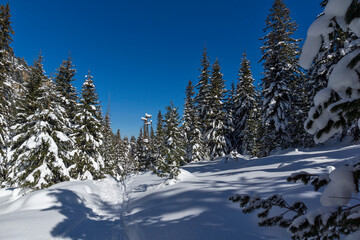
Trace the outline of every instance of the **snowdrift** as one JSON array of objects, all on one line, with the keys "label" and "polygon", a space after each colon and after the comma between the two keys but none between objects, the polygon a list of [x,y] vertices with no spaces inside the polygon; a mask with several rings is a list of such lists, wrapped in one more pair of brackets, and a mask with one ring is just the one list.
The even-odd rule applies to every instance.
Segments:
[{"label": "snowdrift", "polygon": [[235,193],[246,194],[257,194],[265,197],[277,193],[282,194],[287,201],[292,202],[301,197],[311,209],[320,206],[320,193],[313,192],[311,187],[298,184],[288,184],[285,178],[295,171],[307,171],[313,173],[324,173],[345,161],[360,157],[360,146],[351,146],[321,147],[310,150],[298,150],[283,152],[265,158],[248,160],[244,158],[229,162],[221,161],[193,163],[183,168],[178,178],[174,180],[164,180],[149,172],[131,176],[121,183],[109,177],[99,181],[75,181],[58,184],[48,189],[37,191],[24,196],[16,189],[0,189],[0,239],[113,239],[148,240],[169,239],[173,240],[198,239],[216,240],[223,239],[289,239],[290,235],[284,229],[274,228],[258,228],[256,214],[244,215],[237,205],[227,199]]}]

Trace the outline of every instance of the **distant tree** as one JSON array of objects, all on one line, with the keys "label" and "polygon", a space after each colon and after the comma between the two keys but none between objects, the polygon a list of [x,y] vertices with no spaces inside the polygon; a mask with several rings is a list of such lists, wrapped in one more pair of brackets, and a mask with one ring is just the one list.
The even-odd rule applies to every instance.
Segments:
[{"label": "distant tree", "polygon": [[225,117],[224,99],[226,94],[225,85],[218,60],[216,60],[212,68],[212,72],[210,84],[210,94],[208,106],[208,129],[206,129],[206,137],[207,143],[210,153],[210,159],[215,159],[215,158],[224,156],[228,152],[226,140]]},{"label": "distant tree", "polygon": [[112,131],[111,127],[111,123],[110,119],[109,110],[108,110],[104,118],[103,127],[103,143],[101,146],[101,154],[103,158],[104,162],[104,172],[118,179],[120,175],[118,167],[119,156],[117,154],[116,148],[117,148],[115,140],[115,136]]},{"label": "distant tree", "polygon": [[236,140],[235,131],[235,125],[234,125],[236,121],[235,112],[236,89],[234,82],[232,82],[230,90],[227,95],[227,97],[225,101],[225,110],[226,116],[225,127],[226,133],[225,135],[228,153],[233,152],[231,151],[236,151],[236,147],[235,147],[237,139]]},{"label": "distant tree", "polygon": [[76,71],[72,63],[72,59],[70,55],[66,61],[65,59],[57,70],[56,76],[55,78],[56,88],[59,93],[60,102],[62,106],[66,111],[67,115],[70,120],[72,125],[74,124],[73,120],[76,114],[77,98],[77,93],[75,87],[71,83],[76,80],[74,78]]},{"label": "distant tree", "polygon": [[207,130],[210,128],[210,124],[208,115],[209,113],[209,101],[211,93],[210,92],[210,82],[211,72],[209,59],[207,55],[206,47],[203,53],[203,57],[201,60],[201,67],[200,72],[199,81],[196,85],[197,93],[194,99],[196,106],[196,115],[198,118],[200,128],[204,144],[202,148],[206,150],[205,155],[205,159],[209,155],[208,152],[207,144],[205,135]]},{"label": "distant tree", "polygon": [[161,177],[166,177],[171,179],[176,177],[180,172],[180,166],[184,164],[185,160],[185,149],[183,137],[180,131],[180,117],[178,113],[178,109],[174,107],[172,101],[171,104],[166,107],[167,111],[165,115],[164,122],[164,138],[165,140],[163,148],[164,148],[164,158],[157,161],[155,172]]},{"label": "distant tree", "polygon": [[253,157],[262,157],[265,155],[263,151],[264,147],[264,143],[262,141],[263,137],[263,125],[261,113],[261,108],[260,101],[261,103],[260,95],[256,90],[254,93],[254,100],[252,104],[251,108],[248,114],[248,118],[246,120],[245,127],[242,134],[243,138],[242,144],[241,148],[243,153],[251,155]]},{"label": "distant tree", "polygon": [[155,165],[157,165],[156,161],[162,161],[163,159],[164,153],[163,148],[165,140],[164,131],[164,124],[163,117],[161,112],[160,110],[157,116],[156,130],[155,134],[156,134],[154,141],[154,157]]},{"label": "distant tree", "polygon": [[186,89],[186,96],[184,108],[184,112],[182,128],[184,130],[186,149],[186,162],[199,161],[203,159],[205,150],[204,149],[204,143],[202,137],[200,126],[200,123],[196,114],[196,108],[194,100],[194,87],[190,80]]},{"label": "distant tree", "polygon": [[[234,130],[235,140],[235,149],[241,153],[245,150],[243,146],[248,144],[244,142],[244,138],[249,138],[245,136],[245,130],[247,122],[250,118],[250,112],[253,111],[252,114],[256,114],[257,108],[255,105],[255,95],[256,93],[254,83],[255,80],[253,78],[250,66],[250,62],[247,58],[245,52],[241,61],[241,66],[239,70],[238,76],[238,81],[237,85],[235,98],[234,103],[235,107],[234,112],[234,124],[235,132]],[[251,116],[252,120],[250,121],[255,121],[255,115]]]}]

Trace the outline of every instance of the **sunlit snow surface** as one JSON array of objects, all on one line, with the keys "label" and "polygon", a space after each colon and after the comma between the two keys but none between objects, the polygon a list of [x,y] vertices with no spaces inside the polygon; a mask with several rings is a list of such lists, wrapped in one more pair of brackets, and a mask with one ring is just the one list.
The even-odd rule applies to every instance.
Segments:
[{"label": "sunlit snow surface", "polygon": [[290,235],[284,229],[272,228],[258,228],[256,214],[244,215],[236,203],[229,202],[228,197],[236,193],[245,194],[256,194],[265,197],[275,193],[283,194],[285,199],[292,203],[302,197],[311,210],[320,206],[320,194],[312,191],[311,187],[286,183],[286,177],[295,171],[308,171],[312,173],[327,173],[332,166],[336,167],[344,161],[360,157],[360,146],[331,147],[327,146],[308,150],[301,149],[285,151],[266,158],[249,160],[242,158],[237,161],[220,161],[194,163],[183,168],[177,180],[164,180],[149,172],[131,176],[122,184],[110,178],[98,181],[75,181],[58,184],[48,189],[31,193],[21,197],[21,192],[16,189],[0,189],[0,239],[122,239],[137,240],[182,239],[205,239],[209,240],[230,239],[290,239]]}]

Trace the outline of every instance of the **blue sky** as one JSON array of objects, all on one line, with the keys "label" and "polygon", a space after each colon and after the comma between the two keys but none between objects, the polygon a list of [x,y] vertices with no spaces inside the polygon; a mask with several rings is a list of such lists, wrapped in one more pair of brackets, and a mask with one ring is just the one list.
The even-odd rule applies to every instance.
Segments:
[{"label": "blue sky", "polygon": [[[247,0],[97,0],[9,0],[15,34],[12,45],[17,56],[23,57],[30,65],[41,50],[45,60],[44,65],[47,74],[51,75],[70,52],[77,71],[75,86],[80,90],[86,73],[90,68],[105,112],[110,94],[111,104],[110,110],[113,130],[120,129],[123,136],[137,135],[142,123],[140,118],[146,113],[153,114],[155,123],[158,111],[166,112],[164,108],[172,100],[176,106],[180,107],[184,104],[185,89],[189,80],[197,82],[202,52],[205,44],[212,62],[219,57],[224,77],[228,85],[235,81],[243,51],[247,52],[255,79],[260,81],[262,68],[258,62],[261,57],[260,49],[262,42],[258,39],[264,36],[265,21],[274,0],[251,1]],[[290,9],[292,18],[298,23],[299,27],[296,37],[305,39],[307,29],[315,18],[321,11],[320,0],[284,0]]]}]

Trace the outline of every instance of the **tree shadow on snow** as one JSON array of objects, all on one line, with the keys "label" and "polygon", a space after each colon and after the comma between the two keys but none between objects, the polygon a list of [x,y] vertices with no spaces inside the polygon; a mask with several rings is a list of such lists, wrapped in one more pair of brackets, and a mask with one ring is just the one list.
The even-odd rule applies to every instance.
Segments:
[{"label": "tree shadow on snow", "polygon": [[[42,211],[57,211],[66,217],[52,229],[51,234],[54,238],[67,238],[79,240],[82,239],[90,240],[109,239],[113,240],[124,239],[122,235],[122,225],[120,220],[107,219],[97,214],[90,208],[86,207],[82,199],[72,191],[64,189],[57,189],[50,192],[49,195],[54,196],[60,205],[45,209]],[[119,211],[113,208],[115,207],[107,203],[99,200],[102,212],[110,212]]]}]

